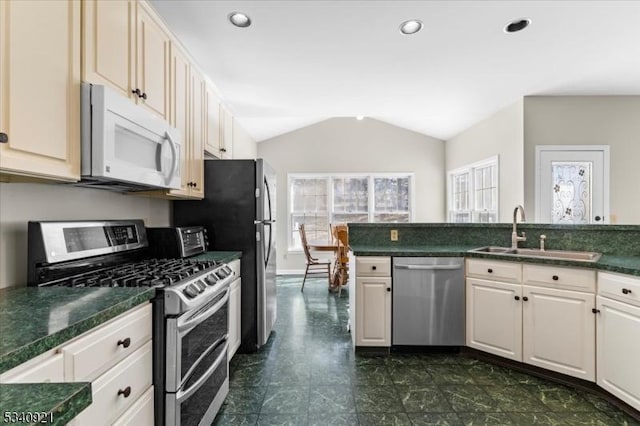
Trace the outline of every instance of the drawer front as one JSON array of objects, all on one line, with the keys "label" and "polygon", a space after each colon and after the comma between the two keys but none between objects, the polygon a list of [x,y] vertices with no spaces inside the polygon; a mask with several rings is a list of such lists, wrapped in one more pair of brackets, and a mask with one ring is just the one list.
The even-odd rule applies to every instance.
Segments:
[{"label": "drawer front", "polygon": [[129,425],[150,426],[154,424],[154,388],[152,385],[138,400],[113,423],[114,426],[125,426]]},{"label": "drawer front", "polygon": [[65,378],[70,381],[92,381],[101,374],[119,361],[125,358],[152,338],[152,307],[149,303],[141,307],[128,312],[118,317],[111,322],[95,330],[91,331],[70,344],[63,347],[62,351],[65,357]]},{"label": "drawer front", "polygon": [[123,360],[92,383],[92,403],[77,417],[78,425],[95,425],[98,418],[102,424],[109,424],[116,419],[137,401],[149,388],[152,384],[152,342],[147,342],[144,346]]},{"label": "drawer front", "polygon": [[466,270],[467,276],[491,280],[515,283],[520,283],[522,279],[522,266],[520,263],[480,259],[467,259]]},{"label": "drawer front", "polygon": [[606,272],[598,272],[598,294],[607,297],[637,306],[640,306],[640,278],[630,276],[626,275]]},{"label": "drawer front", "polygon": [[391,257],[373,257],[365,256],[363,257],[357,257],[356,262],[356,276],[372,276],[391,277]]},{"label": "drawer front", "polygon": [[25,383],[58,382],[64,382],[64,371],[63,354],[49,352],[28,361],[4,373],[0,377],[0,383]]},{"label": "drawer front", "polygon": [[568,268],[553,266],[546,266],[525,264],[523,267],[523,284],[579,291],[590,292],[595,292],[596,288],[596,270]]}]

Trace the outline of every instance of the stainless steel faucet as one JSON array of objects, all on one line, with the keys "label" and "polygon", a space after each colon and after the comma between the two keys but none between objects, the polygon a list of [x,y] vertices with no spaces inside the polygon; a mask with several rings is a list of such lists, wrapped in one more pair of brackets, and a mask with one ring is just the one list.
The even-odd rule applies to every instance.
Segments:
[{"label": "stainless steel faucet", "polygon": [[526,241],[526,235],[523,231],[519,237],[517,231],[517,214],[519,210],[521,214],[521,221],[524,222],[526,221],[526,217],[524,209],[521,205],[517,205],[514,210],[513,217],[512,245],[511,246],[512,249],[518,249],[518,241]]}]

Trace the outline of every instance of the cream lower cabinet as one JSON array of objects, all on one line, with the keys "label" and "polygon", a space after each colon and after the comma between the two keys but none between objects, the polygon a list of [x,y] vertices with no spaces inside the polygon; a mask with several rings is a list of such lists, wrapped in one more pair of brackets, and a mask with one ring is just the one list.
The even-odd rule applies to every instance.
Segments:
[{"label": "cream lower cabinet", "polygon": [[599,273],[598,284],[597,308],[599,312],[597,316],[597,384],[601,387],[640,411],[640,368],[638,364],[640,357],[640,278],[610,273]]},{"label": "cream lower cabinet", "polygon": [[590,381],[595,381],[595,322],[592,310],[595,305],[595,294],[528,286],[524,284],[522,293],[523,307],[523,362]]},{"label": "cream lower cabinet", "polygon": [[466,284],[467,299],[466,304],[466,337],[468,346],[497,355],[519,361],[522,359],[522,305],[520,301],[522,293],[522,285],[468,278]]},{"label": "cream lower cabinet", "polygon": [[356,262],[355,311],[355,346],[391,347],[391,334],[392,280],[390,274],[391,259],[387,257],[357,257]]},{"label": "cream lower cabinet", "polygon": [[[474,348],[517,361],[523,362],[590,381],[595,381],[595,321],[594,316],[596,276],[594,270],[525,264],[498,261],[469,259],[467,263],[467,345]],[[492,279],[499,276],[499,281]]]},{"label": "cream lower cabinet", "polygon": [[229,262],[228,266],[234,271],[237,278],[230,285],[228,311],[228,333],[229,337],[228,356],[229,361],[230,361],[241,344],[242,339],[241,330],[241,277],[240,260],[238,259]]},{"label": "cream lower cabinet", "polygon": [[35,178],[65,181],[76,181],[80,179],[80,15],[81,3],[73,0],[41,1],[0,1],[0,134],[0,176],[7,181]]}]

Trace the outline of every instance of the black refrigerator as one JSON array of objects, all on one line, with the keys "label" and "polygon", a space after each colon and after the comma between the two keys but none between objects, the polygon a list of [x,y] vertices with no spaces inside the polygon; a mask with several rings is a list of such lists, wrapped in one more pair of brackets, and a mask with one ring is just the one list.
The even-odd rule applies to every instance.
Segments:
[{"label": "black refrigerator", "polygon": [[263,159],[255,160],[205,160],[204,165],[204,184],[205,196],[203,200],[186,201],[173,201],[172,206],[173,222],[175,226],[185,226],[202,225],[207,229],[209,240],[209,251],[241,251],[241,327],[242,341],[239,351],[243,353],[255,352],[267,342],[276,318],[276,234],[275,230],[276,184],[276,173]]}]

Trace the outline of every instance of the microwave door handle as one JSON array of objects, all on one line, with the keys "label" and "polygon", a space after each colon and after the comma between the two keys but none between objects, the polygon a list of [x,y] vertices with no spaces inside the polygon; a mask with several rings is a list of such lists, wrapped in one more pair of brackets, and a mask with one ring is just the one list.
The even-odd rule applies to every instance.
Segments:
[{"label": "microwave door handle", "polygon": [[172,161],[171,170],[169,174],[166,179],[166,183],[169,184],[177,171],[178,163],[178,153],[176,145],[173,140],[169,133],[170,132],[165,132],[165,138],[169,143],[172,153]]}]

